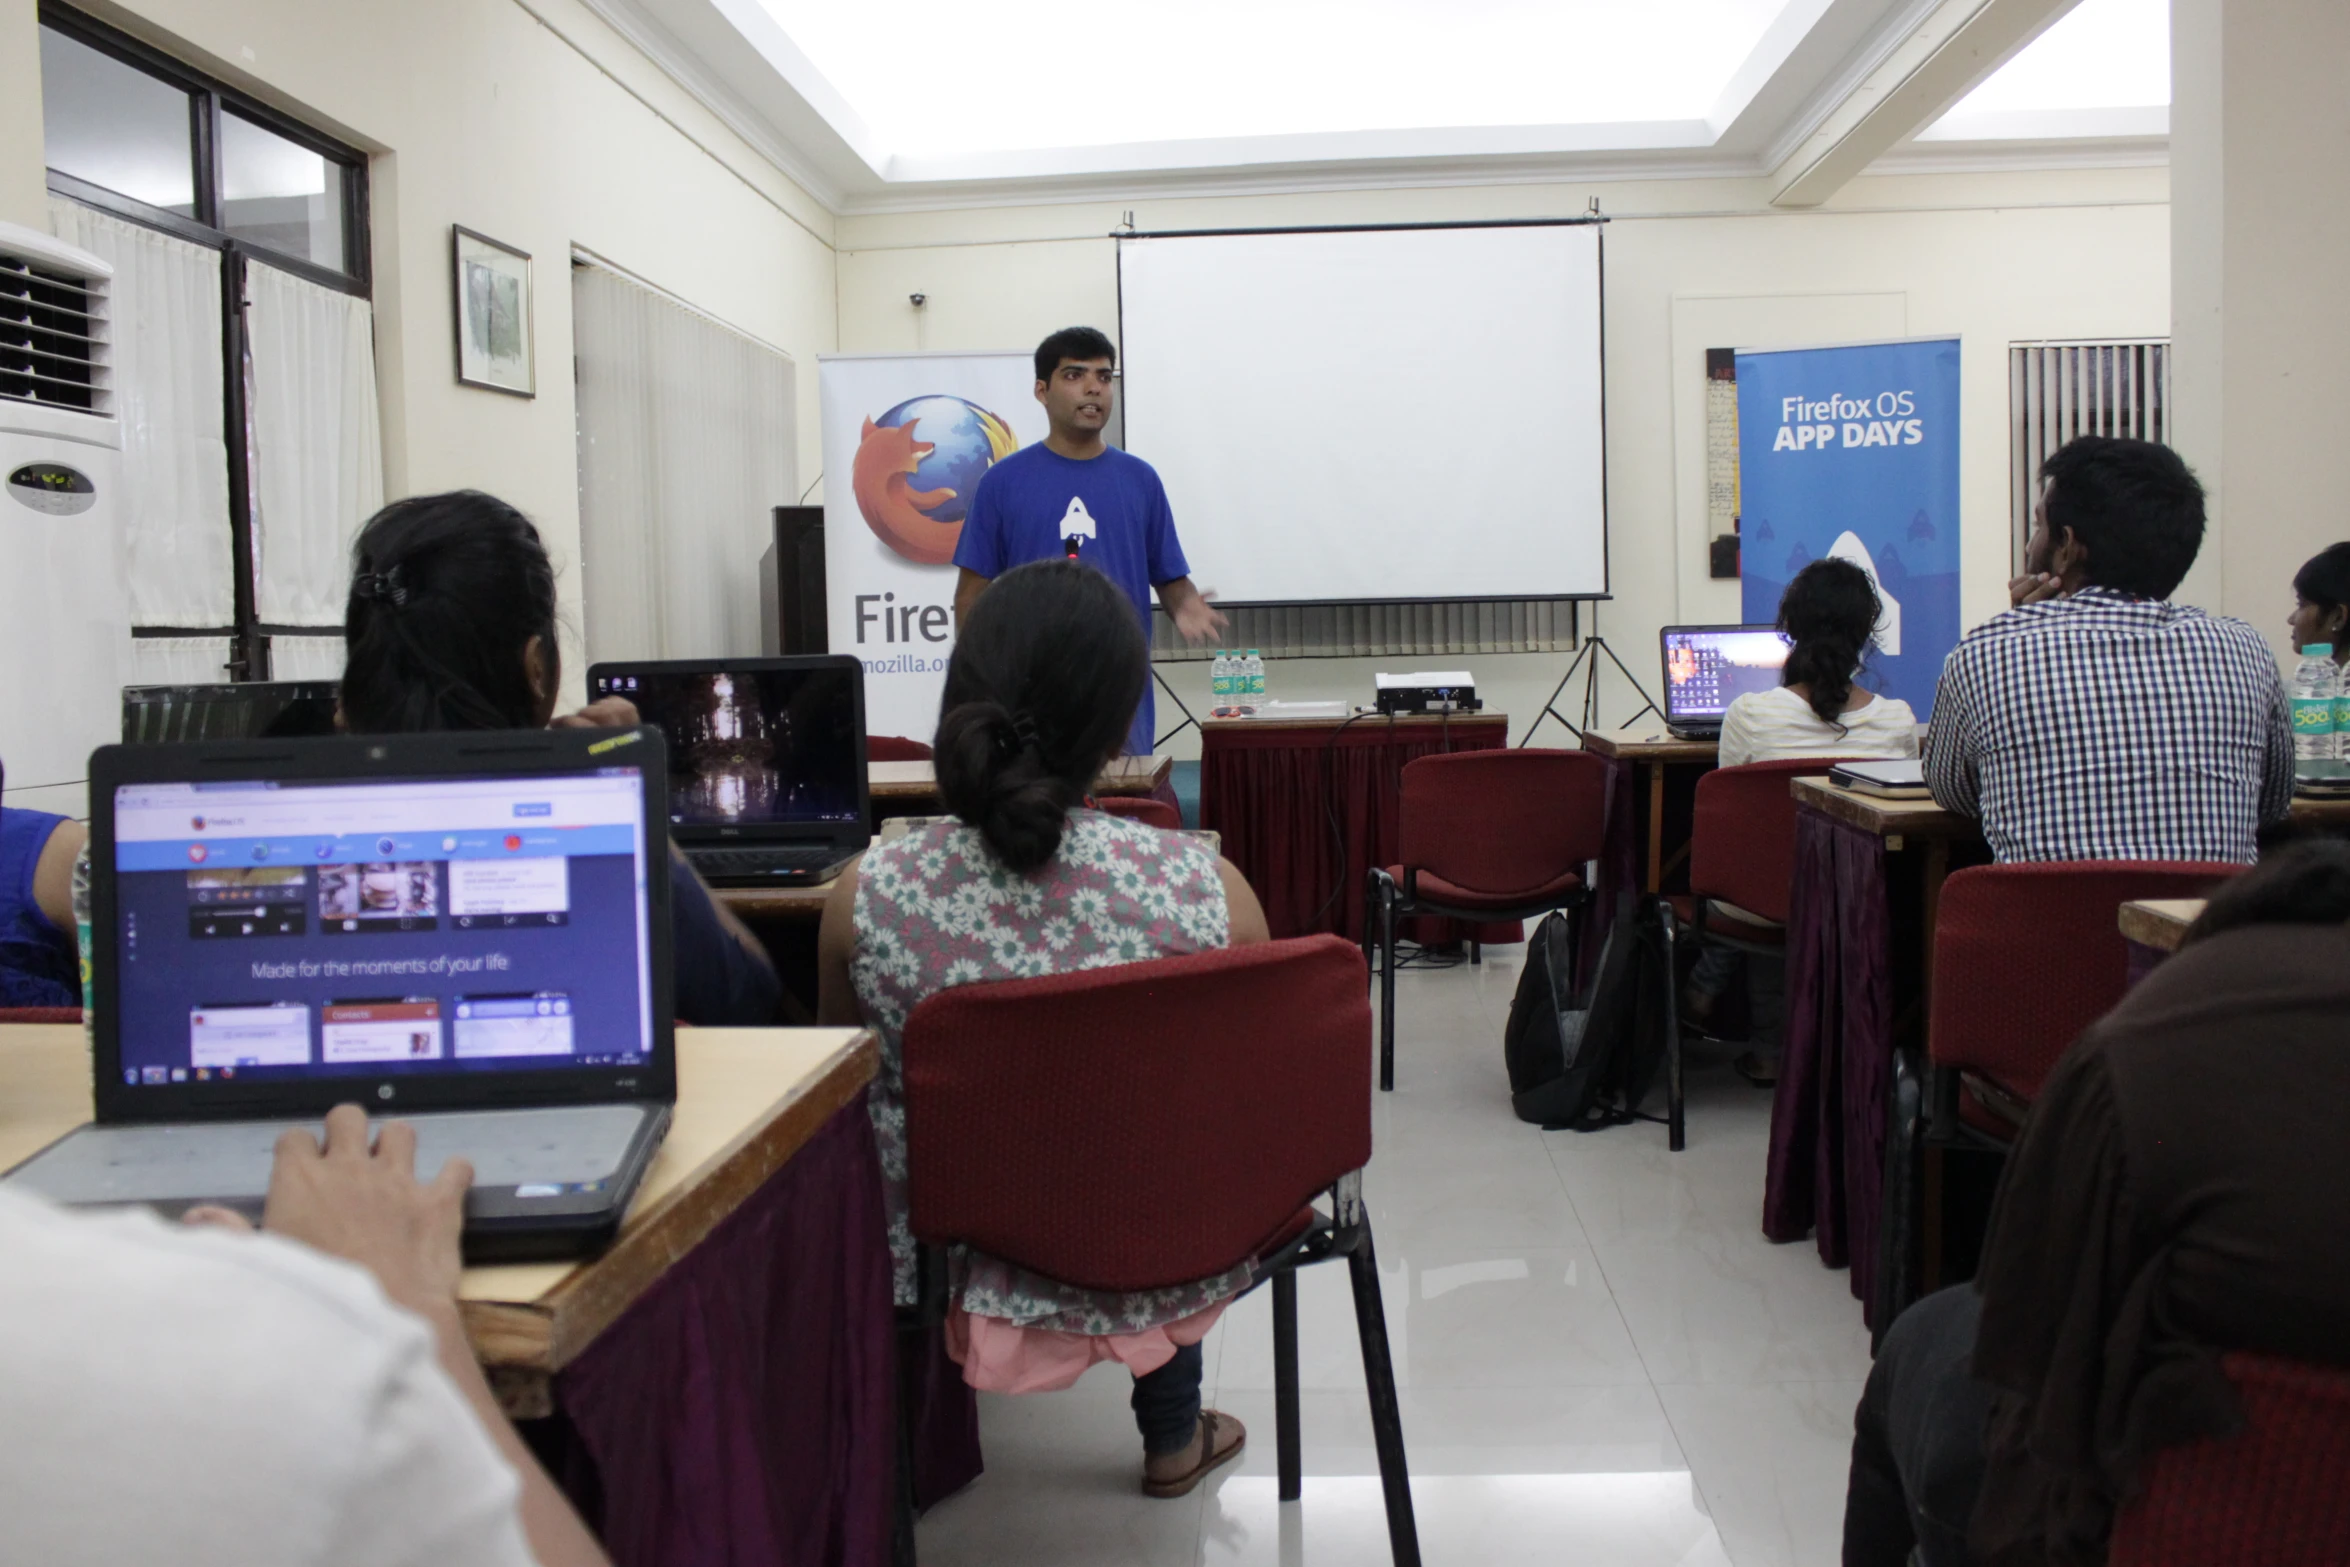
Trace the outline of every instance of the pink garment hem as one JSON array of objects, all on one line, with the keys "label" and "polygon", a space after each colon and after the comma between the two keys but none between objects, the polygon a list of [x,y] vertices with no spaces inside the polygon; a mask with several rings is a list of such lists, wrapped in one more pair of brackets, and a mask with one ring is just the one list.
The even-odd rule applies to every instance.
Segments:
[{"label": "pink garment hem", "polygon": [[1139,1377],[1163,1367],[1181,1347],[1199,1343],[1231,1302],[1227,1299],[1175,1321],[1139,1332],[1097,1335],[1015,1325],[1006,1320],[968,1313],[958,1306],[950,1307],[945,1324],[946,1351],[962,1368],[964,1381],[975,1390],[1022,1395],[1071,1387],[1088,1368],[1101,1360],[1117,1360]]}]

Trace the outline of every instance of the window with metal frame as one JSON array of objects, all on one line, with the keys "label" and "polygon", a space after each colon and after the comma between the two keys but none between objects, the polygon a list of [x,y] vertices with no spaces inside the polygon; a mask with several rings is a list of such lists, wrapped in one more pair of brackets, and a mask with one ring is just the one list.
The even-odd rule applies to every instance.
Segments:
[{"label": "window with metal frame", "polygon": [[227,672],[232,680],[269,679],[272,637],[339,635],[339,625],[278,624],[265,620],[257,572],[257,476],[251,442],[254,394],[250,315],[256,268],[264,267],[363,301],[371,297],[366,156],[129,35],[51,0],[39,5],[48,186],[53,194],[220,254],[222,381],[233,592],[231,624],[134,626],[139,639],[187,639],[189,647],[228,645]]},{"label": "window with metal frame", "polygon": [[2047,456],[2082,434],[2127,437],[2168,444],[2172,433],[2171,344],[2160,338],[2108,341],[2045,341],[2010,344],[2012,554],[2015,570],[2020,574],[2038,492],[2040,468]]}]

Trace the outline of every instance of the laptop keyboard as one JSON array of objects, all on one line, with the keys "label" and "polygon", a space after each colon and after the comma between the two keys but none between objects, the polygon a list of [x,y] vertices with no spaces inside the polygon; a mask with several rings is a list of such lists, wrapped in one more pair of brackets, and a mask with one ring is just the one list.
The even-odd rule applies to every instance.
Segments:
[{"label": "laptop keyboard", "polygon": [[696,868],[707,874],[731,876],[746,875],[767,875],[819,871],[845,857],[840,849],[831,845],[795,845],[732,849],[694,848],[688,855]]}]

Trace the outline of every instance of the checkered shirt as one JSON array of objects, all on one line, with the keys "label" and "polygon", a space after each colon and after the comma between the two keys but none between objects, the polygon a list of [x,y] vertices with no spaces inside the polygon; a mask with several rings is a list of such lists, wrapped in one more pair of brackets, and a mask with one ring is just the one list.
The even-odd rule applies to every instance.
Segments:
[{"label": "checkered shirt", "polygon": [[2194,860],[2251,863],[2258,824],[2286,815],[2292,794],[2294,757],[2288,705],[2275,658],[2260,635],[2242,621],[2212,617],[2197,609],[2091,587],[2062,598],[2010,609],[1963,638],[1946,662],[1923,753],[1926,781],[1943,807],[1979,818],[1997,861]]}]

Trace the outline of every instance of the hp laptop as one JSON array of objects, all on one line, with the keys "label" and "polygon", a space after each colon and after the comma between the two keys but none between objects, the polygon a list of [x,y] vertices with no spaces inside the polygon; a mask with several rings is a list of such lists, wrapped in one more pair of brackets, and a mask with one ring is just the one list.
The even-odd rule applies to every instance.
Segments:
[{"label": "hp laptop", "polygon": [[847,654],[756,659],[598,663],[589,672],[590,696],[627,698],[667,738],[669,831],[703,879],[720,886],[791,886],[827,881],[870,841],[862,664]]},{"label": "hp laptop", "polygon": [[675,1096],[663,744],[651,729],[348,737],[100,748],[91,759],[95,1122],[50,1145],[4,1178],[67,1205],[150,1204],[168,1213],[211,1202],[258,1214],[279,1133],[346,1101],[416,1126],[421,1176],[462,1154],[476,1170],[465,1212],[470,1256],[568,1256],[610,1238],[661,1141]]},{"label": "hp laptop", "polygon": [[1672,626],[1660,631],[1667,730],[1680,739],[1718,741],[1724,716],[1737,696],[1775,688],[1790,647],[1785,638],[1770,626]]}]

